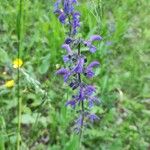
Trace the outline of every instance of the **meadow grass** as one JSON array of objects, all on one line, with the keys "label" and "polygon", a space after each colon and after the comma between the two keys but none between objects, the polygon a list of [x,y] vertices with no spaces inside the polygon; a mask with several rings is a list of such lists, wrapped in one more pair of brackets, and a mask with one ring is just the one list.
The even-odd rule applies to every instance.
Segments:
[{"label": "meadow grass", "polygon": [[[89,57],[88,63],[92,59],[100,61],[101,65],[96,71],[97,76],[89,82],[96,84],[101,101],[101,105],[91,110],[100,116],[101,120],[88,128],[84,132],[80,149],[93,150],[146,150],[150,148],[150,130],[149,126],[150,118],[150,49],[149,38],[150,40],[149,22],[150,14],[148,9],[150,6],[149,0],[128,0],[124,1],[120,0],[111,1],[95,0],[93,1],[84,1],[76,8],[81,10],[82,17],[81,36],[87,38],[94,33],[99,34],[103,37],[103,41],[99,44],[97,53]],[[66,108],[64,104],[70,96],[71,91],[63,83],[61,78],[55,76],[56,66],[63,66],[63,62],[61,56],[64,53],[61,46],[65,37],[65,31],[53,13],[53,1],[45,0],[34,1],[32,0],[25,0],[23,7],[23,26],[21,30],[23,36],[21,44],[20,56],[24,63],[22,67],[23,72],[20,72],[20,96],[22,100],[22,107],[21,111],[22,115],[19,132],[21,136],[21,150],[41,150],[45,149],[52,150],[79,150],[78,136],[72,133],[71,127],[75,114],[73,110]],[[17,72],[12,66],[12,61],[17,58],[18,46],[18,31],[20,30],[17,25],[18,11],[19,4],[17,0],[8,1],[0,0],[0,86],[0,150],[16,150],[17,135],[18,113],[17,109],[18,105],[17,100]],[[6,88],[4,85],[5,81],[14,79],[16,83],[13,88]]]}]

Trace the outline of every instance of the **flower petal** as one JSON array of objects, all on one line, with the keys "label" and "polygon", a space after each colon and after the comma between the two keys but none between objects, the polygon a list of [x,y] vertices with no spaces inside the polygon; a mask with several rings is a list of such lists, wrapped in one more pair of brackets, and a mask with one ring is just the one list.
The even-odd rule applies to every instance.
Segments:
[{"label": "flower petal", "polygon": [[100,63],[98,61],[94,61],[90,63],[87,68],[89,69],[90,68],[97,67]]},{"label": "flower petal", "polygon": [[89,48],[89,50],[91,53],[95,53],[97,49],[95,46],[91,45]]},{"label": "flower petal", "polygon": [[102,37],[98,35],[92,35],[90,38],[90,40],[91,42],[99,40],[102,40]]},{"label": "flower petal", "polygon": [[68,70],[64,68],[60,68],[62,69],[57,70],[56,74],[60,75],[64,75],[68,73]]},{"label": "flower petal", "polygon": [[72,53],[72,51],[69,45],[67,44],[63,44],[62,47],[64,49],[68,52],[66,53]]},{"label": "flower petal", "polygon": [[79,58],[78,62],[77,63],[77,64],[73,70],[74,72],[78,73],[82,73],[83,69],[84,62],[84,58]]},{"label": "flower petal", "polygon": [[61,13],[58,18],[59,18],[59,21],[64,24],[65,24],[66,18],[66,17],[65,13]]}]

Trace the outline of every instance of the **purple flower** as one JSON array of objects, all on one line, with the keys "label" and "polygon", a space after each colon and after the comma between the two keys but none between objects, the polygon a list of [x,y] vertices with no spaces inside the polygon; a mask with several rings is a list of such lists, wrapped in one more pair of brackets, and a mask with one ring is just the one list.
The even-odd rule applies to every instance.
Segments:
[{"label": "purple flower", "polygon": [[85,76],[89,77],[87,78],[92,78],[95,74],[93,71],[93,67],[97,67],[99,64],[99,62],[98,61],[94,61],[90,63],[87,67],[84,74],[85,74]]},{"label": "purple flower", "polygon": [[96,48],[93,44],[92,46],[92,42],[99,40],[102,40],[102,37],[98,35],[95,35],[91,36],[89,41],[85,41],[83,42],[85,46],[87,46],[88,47],[90,52],[93,53],[95,53],[97,49]]},{"label": "purple flower", "polygon": [[63,75],[67,74],[68,72],[68,70],[64,68],[59,69],[56,73],[56,74]]},{"label": "purple flower", "polygon": [[72,13],[74,9],[72,0],[64,0],[64,11],[67,15]]},{"label": "purple flower", "polygon": [[90,38],[90,40],[91,42],[99,40],[102,40],[102,37],[98,35],[92,35]]},{"label": "purple flower", "polygon": [[90,47],[91,46],[91,42],[89,41],[85,41],[83,42],[85,46]]},{"label": "purple flower", "polygon": [[90,63],[87,68],[89,69],[95,67],[99,66],[100,63],[98,61],[94,61]]},{"label": "purple flower", "polygon": [[67,69],[63,68],[59,69],[56,73],[56,74],[61,75],[64,77],[64,78],[65,83],[68,79],[70,75],[70,73]]},{"label": "purple flower", "polygon": [[83,125],[84,125],[83,122],[83,116],[81,114],[75,121],[75,125],[74,129],[76,133],[79,133],[80,132]]},{"label": "purple flower", "polygon": [[89,85],[87,86],[86,86],[85,90],[85,94],[89,96],[90,95],[91,95],[96,91],[95,87],[91,86],[93,85]]},{"label": "purple flower", "polygon": [[79,16],[80,18],[80,13],[76,12],[74,13],[73,14],[73,34],[76,34],[77,30],[77,27],[80,27],[80,23]]},{"label": "purple flower", "polygon": [[83,90],[82,86],[79,91],[79,98],[78,99],[79,101],[83,101],[85,98],[84,88]]},{"label": "purple flower", "polygon": [[61,0],[57,0],[54,4],[54,12],[58,11],[60,3],[61,3]]},{"label": "purple flower", "polygon": [[72,42],[72,38],[67,38],[65,41],[66,44],[70,44]]},{"label": "purple flower", "polygon": [[63,58],[63,60],[65,63],[69,61],[69,59],[68,55],[64,55]]},{"label": "purple flower", "polygon": [[100,119],[97,115],[93,114],[89,114],[88,116],[87,114],[87,118],[93,123],[95,121]]},{"label": "purple flower", "polygon": [[95,61],[94,61],[88,65],[84,72],[84,75],[88,77],[88,78],[92,78],[95,74],[93,70],[93,67],[95,67],[99,65],[99,62]]},{"label": "purple flower", "polygon": [[89,46],[89,50],[91,53],[95,53],[97,49],[95,46],[91,45]]},{"label": "purple flower", "polygon": [[85,73],[85,77],[86,75],[89,79],[90,78],[94,77],[95,73],[91,70],[93,69],[86,69]]},{"label": "purple flower", "polygon": [[64,50],[65,48],[68,54],[72,53],[72,51],[69,45],[67,44],[63,44],[62,47]]},{"label": "purple flower", "polygon": [[75,108],[76,104],[76,100],[74,99],[72,100],[71,100],[67,102],[66,101],[66,106],[70,105],[71,107]]},{"label": "purple flower", "polygon": [[94,106],[94,103],[99,104],[100,102],[100,101],[97,97],[93,96],[89,97],[88,96],[88,100],[89,108],[90,108]]},{"label": "purple flower", "polygon": [[78,62],[77,63],[77,64],[73,70],[73,72],[78,73],[82,73],[83,69],[84,62],[84,58],[79,58]]},{"label": "purple flower", "polygon": [[62,12],[59,16],[59,21],[64,24],[65,24],[66,18],[67,18],[65,14],[65,13]]},{"label": "purple flower", "polygon": [[77,3],[79,1],[75,0],[72,0],[73,3]]}]

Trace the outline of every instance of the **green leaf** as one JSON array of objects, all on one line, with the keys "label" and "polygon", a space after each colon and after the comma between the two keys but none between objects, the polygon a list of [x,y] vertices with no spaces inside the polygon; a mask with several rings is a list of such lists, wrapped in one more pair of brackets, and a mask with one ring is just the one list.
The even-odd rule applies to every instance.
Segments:
[{"label": "green leaf", "polygon": [[66,144],[64,150],[78,150],[79,148],[79,140],[77,136],[76,135],[72,135],[70,141],[67,143]]},{"label": "green leaf", "polygon": [[[33,115],[27,114],[23,114],[22,117],[21,123],[24,124],[31,124],[35,122],[35,117],[31,116]],[[17,124],[18,120],[17,116],[13,121],[13,123]]]},{"label": "green leaf", "polygon": [[5,150],[4,143],[4,138],[2,134],[0,132],[0,150]]},{"label": "green leaf", "polygon": [[2,49],[0,49],[0,56],[3,56],[1,57],[0,57],[0,61],[1,63],[5,63],[9,61],[9,57],[6,51]]},{"label": "green leaf", "polygon": [[50,55],[47,55],[47,56],[43,58],[42,64],[40,65],[39,70],[40,74],[44,74],[48,71],[50,64]]}]

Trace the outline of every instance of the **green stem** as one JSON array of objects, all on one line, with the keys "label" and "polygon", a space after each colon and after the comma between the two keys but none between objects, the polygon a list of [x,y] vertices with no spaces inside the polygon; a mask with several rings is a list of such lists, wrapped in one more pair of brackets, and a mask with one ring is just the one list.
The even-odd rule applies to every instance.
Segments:
[{"label": "green stem", "polygon": [[[17,89],[18,105],[18,122],[17,137],[17,150],[20,150],[21,136],[21,119],[22,105],[22,101],[20,97],[20,71],[19,66],[17,70],[18,85]],[[17,22],[17,26],[18,42],[18,52],[17,57],[19,60],[20,56],[20,52],[22,47],[22,38],[23,22],[23,0],[20,0],[19,3],[19,8]]]}]

